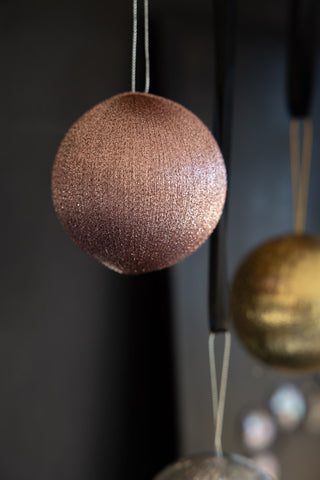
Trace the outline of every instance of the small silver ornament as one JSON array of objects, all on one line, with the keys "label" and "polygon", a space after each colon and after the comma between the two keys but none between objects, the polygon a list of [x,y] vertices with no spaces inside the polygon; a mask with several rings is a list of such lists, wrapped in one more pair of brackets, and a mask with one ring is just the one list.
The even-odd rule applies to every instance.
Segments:
[{"label": "small silver ornament", "polygon": [[272,480],[271,476],[260,469],[253,461],[238,455],[225,453],[223,456],[207,455],[192,456],[181,459],[167,467],[156,476],[153,480]]}]

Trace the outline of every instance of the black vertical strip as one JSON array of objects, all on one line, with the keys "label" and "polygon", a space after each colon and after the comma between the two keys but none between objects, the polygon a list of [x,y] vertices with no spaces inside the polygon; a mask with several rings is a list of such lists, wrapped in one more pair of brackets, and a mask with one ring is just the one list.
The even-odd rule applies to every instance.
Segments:
[{"label": "black vertical strip", "polygon": [[318,0],[290,0],[289,9],[288,48],[288,105],[291,116],[296,117],[305,117],[309,115],[312,98],[312,94],[314,78],[316,23],[319,15]]},{"label": "black vertical strip", "polygon": [[[228,173],[230,172],[230,162],[231,140],[233,94],[235,51],[236,0],[213,0],[213,23],[215,47],[215,80],[214,123],[214,133],[224,157]],[[227,207],[226,203],[224,213],[216,230],[210,238],[210,273],[209,296],[209,319],[211,331],[217,332],[226,330],[227,326],[228,296],[225,243],[225,238]]]},{"label": "black vertical strip", "polygon": [[[115,308],[117,300],[120,304],[109,320],[120,321],[113,329],[116,333],[112,333],[112,340],[117,342],[117,346],[122,351],[117,355],[118,361],[114,366],[114,376],[104,386],[101,392],[104,402],[104,413],[99,416],[101,424],[97,455],[97,465],[94,472],[94,479],[125,480],[129,479],[150,480],[167,464],[173,461],[177,455],[176,415],[174,387],[171,303],[170,292],[170,271],[164,270],[159,272],[133,277],[123,275],[114,279],[113,293],[118,297],[114,302]],[[110,354],[107,348],[104,354],[109,366],[112,358],[117,359],[114,353]],[[110,386],[117,388],[117,392],[110,391]],[[113,350],[114,346],[109,346],[109,350]],[[110,313],[110,301],[108,307]]]},{"label": "black vertical strip", "polygon": [[176,432],[174,390],[172,326],[170,290],[170,273],[167,269],[163,271],[128,279],[130,285],[131,297],[129,302],[130,308],[127,320],[127,330],[132,336],[132,340],[127,343],[130,375],[128,377],[128,395],[130,399],[131,419],[127,437],[128,445],[127,455],[131,455],[131,461],[127,469],[127,478],[132,475],[132,466],[134,472],[139,472],[139,479],[150,480],[164,465],[173,461],[177,454],[176,445],[177,441]]}]

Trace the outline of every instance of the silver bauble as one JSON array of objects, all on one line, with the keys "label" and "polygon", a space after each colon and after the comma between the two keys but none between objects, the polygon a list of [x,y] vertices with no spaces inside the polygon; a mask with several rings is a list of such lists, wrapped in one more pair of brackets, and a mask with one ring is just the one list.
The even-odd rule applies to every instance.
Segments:
[{"label": "silver bauble", "polygon": [[181,459],[167,467],[154,477],[154,480],[272,480],[271,476],[260,469],[255,463],[248,459],[238,455],[232,454],[224,454],[223,456],[205,455],[192,456]]}]

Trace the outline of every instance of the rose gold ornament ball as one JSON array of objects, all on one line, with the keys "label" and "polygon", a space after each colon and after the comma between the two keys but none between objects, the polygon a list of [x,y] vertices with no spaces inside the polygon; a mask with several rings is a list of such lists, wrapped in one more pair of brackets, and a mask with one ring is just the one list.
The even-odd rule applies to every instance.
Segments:
[{"label": "rose gold ornament ball", "polygon": [[227,182],[225,165],[219,148],[211,133],[198,117],[177,103],[158,96],[142,93],[123,93],[102,102],[84,114],[68,131],[59,148],[52,171],[52,195],[56,213],[64,229],[79,247],[103,264],[116,271],[129,274],[138,274],[162,269],[178,262],[191,254],[206,240],[218,223],[224,206]]}]

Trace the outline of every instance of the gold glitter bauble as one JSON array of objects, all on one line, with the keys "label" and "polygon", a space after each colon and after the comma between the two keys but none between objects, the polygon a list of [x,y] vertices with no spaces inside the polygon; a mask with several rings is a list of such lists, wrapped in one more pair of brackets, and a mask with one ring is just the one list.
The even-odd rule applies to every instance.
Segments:
[{"label": "gold glitter bauble", "polygon": [[154,478],[154,480],[272,480],[270,476],[259,468],[255,463],[241,456],[233,454],[225,454],[220,457],[209,455],[203,455],[187,457],[177,461],[167,467]]},{"label": "gold glitter bauble", "polygon": [[253,354],[271,366],[293,370],[314,370],[320,368],[320,237],[304,235],[291,235],[270,241],[259,248],[249,255],[240,267],[237,273],[233,284],[231,296],[231,307],[236,329],[243,342]]},{"label": "gold glitter bauble", "polygon": [[220,150],[211,133],[198,117],[177,103],[155,95],[140,93],[125,93],[111,98],[99,104],[83,115],[68,131],[59,148],[52,171],[52,193],[54,205],[58,218],[68,234],[82,249],[105,265],[119,272],[131,274],[138,274],[165,268],[183,259],[195,251],[208,237],[216,226],[222,213],[226,194],[226,170]]}]

